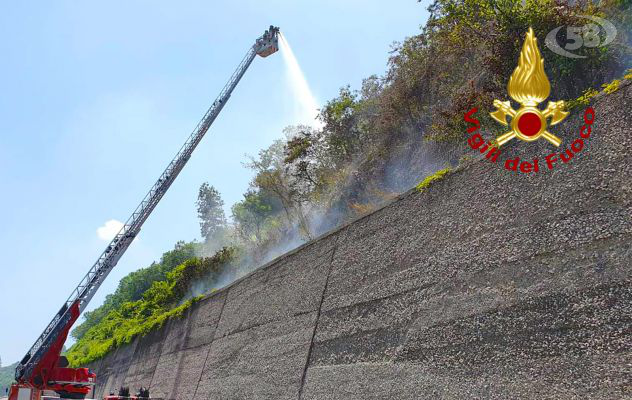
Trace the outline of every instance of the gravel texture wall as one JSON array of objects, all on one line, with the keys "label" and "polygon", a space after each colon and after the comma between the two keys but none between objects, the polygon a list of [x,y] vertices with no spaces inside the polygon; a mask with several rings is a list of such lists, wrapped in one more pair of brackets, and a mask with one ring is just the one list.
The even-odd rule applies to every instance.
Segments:
[{"label": "gravel texture wall", "polygon": [[[98,374],[97,399],[122,385],[151,387],[152,396],[168,399],[348,399],[562,399],[611,399],[632,397],[632,121],[632,87],[627,81],[619,91],[596,99],[593,132],[584,149],[567,164],[557,163],[554,169],[528,174],[506,171],[501,164],[508,153],[528,159],[553,151],[548,143],[527,144],[520,142],[508,144],[496,165],[486,160],[476,161],[435,183],[422,194],[412,190],[384,208],[284,256],[196,304],[180,319],[172,320],[161,329],[115,351],[92,366]],[[569,145],[579,134],[582,112],[552,129]]]}]

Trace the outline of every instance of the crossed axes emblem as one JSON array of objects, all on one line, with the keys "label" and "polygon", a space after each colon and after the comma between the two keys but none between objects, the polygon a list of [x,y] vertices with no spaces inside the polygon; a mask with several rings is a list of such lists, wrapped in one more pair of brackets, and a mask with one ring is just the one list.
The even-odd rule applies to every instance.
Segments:
[{"label": "crossed axes emblem", "polygon": [[493,105],[498,109],[490,114],[494,119],[505,126],[509,125],[507,121],[507,116],[512,117],[511,126],[512,130],[497,137],[495,141],[498,146],[502,145],[517,136],[521,139],[527,141],[535,141],[541,136],[548,141],[557,147],[562,143],[560,138],[546,130],[547,126],[547,119],[551,117],[550,125],[556,125],[567,117],[569,113],[564,110],[564,101],[549,102],[545,111],[540,111],[536,106],[523,106],[517,111],[513,109],[509,101],[494,100]]}]

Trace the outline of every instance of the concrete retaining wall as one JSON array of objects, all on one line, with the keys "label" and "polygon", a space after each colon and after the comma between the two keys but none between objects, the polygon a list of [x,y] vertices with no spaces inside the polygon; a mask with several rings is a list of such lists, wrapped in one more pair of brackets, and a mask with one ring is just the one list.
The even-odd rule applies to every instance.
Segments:
[{"label": "concrete retaining wall", "polygon": [[[97,399],[122,385],[150,387],[153,396],[169,399],[384,399],[489,398],[570,399],[632,397],[632,151],[632,85],[595,102],[596,122],[586,148],[569,163],[537,174],[515,174],[487,161],[476,162],[438,182],[423,193],[410,192],[388,206],[333,233],[308,244],[194,305],[182,319],[172,320],[160,330],[115,351],[92,366],[98,373]],[[521,142],[506,147],[507,154],[548,154],[552,147],[545,143],[527,145]],[[578,135],[581,116],[577,115],[554,129],[568,144]]]}]

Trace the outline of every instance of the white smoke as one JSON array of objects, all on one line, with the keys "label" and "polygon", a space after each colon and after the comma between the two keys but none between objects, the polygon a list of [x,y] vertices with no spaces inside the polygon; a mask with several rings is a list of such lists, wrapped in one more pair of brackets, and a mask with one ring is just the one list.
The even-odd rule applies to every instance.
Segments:
[{"label": "white smoke", "polygon": [[[210,276],[195,283],[185,299],[219,290],[243,276],[298,247],[311,239],[326,233],[347,222],[360,216],[358,212],[346,207],[347,201],[336,205],[338,197],[344,197],[350,191],[358,194],[357,200],[363,204],[369,212],[380,207],[401,193],[409,189],[425,176],[446,165],[446,155],[444,149],[437,145],[421,141],[398,149],[385,157],[383,168],[368,184],[375,186],[375,191],[363,186],[363,182],[357,180],[359,168],[367,162],[367,154],[361,154],[340,171],[340,175],[345,177],[336,190],[328,194],[331,198],[321,204],[304,204],[302,213],[309,230],[309,237],[306,237],[298,222],[294,220],[277,244],[267,243],[264,248],[246,247],[240,258],[229,264],[220,276]],[[280,48],[286,64],[288,82],[293,93],[296,106],[295,123],[310,126],[316,129],[321,129],[323,125],[317,118],[319,111],[318,102],[312,92],[294,54],[285,37],[280,36]],[[220,248],[229,244],[230,240],[222,243],[206,243],[198,249],[198,257],[210,257]],[[409,136],[416,136],[407,131]]]}]

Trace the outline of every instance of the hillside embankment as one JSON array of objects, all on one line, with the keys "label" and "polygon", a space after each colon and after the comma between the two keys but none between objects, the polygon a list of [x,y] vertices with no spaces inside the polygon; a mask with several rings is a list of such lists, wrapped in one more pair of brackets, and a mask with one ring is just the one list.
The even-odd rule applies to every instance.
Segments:
[{"label": "hillside embankment", "polygon": [[[170,399],[432,399],[441,398],[610,399],[631,397],[632,316],[632,86],[627,81],[618,91],[594,100],[595,122],[584,148],[568,163],[557,162],[554,169],[531,174],[506,171],[501,162],[518,154],[526,160],[552,152],[549,143],[528,144],[514,140],[496,164],[484,160],[474,161],[430,185],[424,192],[410,191],[382,209],[303,246],[193,305],[183,316],[117,350],[91,365],[98,377],[95,399],[122,386],[150,386],[152,396]],[[568,145],[578,136],[583,114],[581,109],[552,130]]]}]

